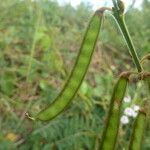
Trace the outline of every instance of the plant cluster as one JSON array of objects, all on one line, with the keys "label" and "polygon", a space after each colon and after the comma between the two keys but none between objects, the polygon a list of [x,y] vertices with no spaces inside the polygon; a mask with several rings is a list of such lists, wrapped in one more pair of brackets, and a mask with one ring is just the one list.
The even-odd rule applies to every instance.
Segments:
[{"label": "plant cluster", "polygon": [[[143,5],[143,9],[141,12],[135,9],[129,9],[126,20],[132,36],[131,38],[125,23],[125,16],[124,12],[125,8],[123,2],[119,0],[113,1],[114,6],[113,9],[104,7],[97,10],[91,18],[83,39],[78,55],[76,55],[81,35],[86,27],[89,17],[92,12],[88,7],[81,4],[76,10],[69,5],[60,8],[56,2],[46,1],[12,1],[8,0],[1,3],[0,10],[4,10],[0,15],[0,50],[1,48],[0,57],[1,74],[0,85],[0,108],[1,114],[0,121],[1,125],[0,142],[0,149],[53,149],[62,149],[66,150],[73,149],[89,149],[93,150],[104,149],[132,149],[149,148],[149,141],[145,138],[143,146],[141,143],[144,135],[144,131],[147,127],[149,108],[149,103],[145,98],[147,94],[147,84],[150,89],[150,83],[149,70],[145,71],[147,69],[149,57],[147,53],[149,50],[149,22],[142,23],[146,15],[146,21],[149,16],[149,2],[144,0]],[[128,57],[125,44],[119,35],[119,28],[125,40],[132,57]],[[122,72],[113,90],[112,86],[115,80],[113,76],[125,70],[129,71]],[[60,86],[65,80],[66,82],[62,91],[58,94],[59,90],[63,87]],[[114,26],[117,21],[117,28],[110,27],[110,21]],[[108,110],[107,119],[103,118]],[[51,121],[44,123],[36,120]],[[27,114],[26,112],[33,114],[33,118]],[[71,72],[70,69],[73,63],[75,64]],[[137,70],[133,69],[133,64],[135,64]],[[140,32],[141,27],[146,32]],[[102,53],[99,52],[100,48],[104,50]],[[132,38],[133,39],[136,46],[133,45]],[[40,110],[45,107],[41,112],[37,114]],[[87,71],[89,76],[85,77]],[[88,67],[91,62],[92,67]],[[84,76],[87,80],[83,80]],[[51,103],[49,101],[54,99]],[[102,41],[103,45],[99,42]],[[143,55],[145,56],[140,60]],[[108,13],[105,13],[106,9]]]},{"label": "plant cluster", "polygon": [[[124,97],[126,90],[127,85],[129,78],[129,76],[133,74],[137,74],[140,80],[144,80],[150,88],[150,73],[143,71],[142,67],[134,46],[131,38],[125,23],[124,15],[125,7],[123,1],[119,0],[112,0],[114,6],[112,9],[105,7],[101,8],[96,11],[89,24],[81,45],[79,53],[77,57],[76,61],[69,78],[60,94],[50,105],[37,114],[38,115],[34,118],[29,117],[30,119],[35,120],[39,119],[43,121],[47,121],[52,119],[58,115],[66,108],[77,92],[80,86],[87,71],[91,58],[93,52],[96,44],[102,22],[103,15],[106,10],[111,11],[114,18],[125,40],[129,50],[130,54],[138,72],[130,71],[122,73],[114,89],[112,97],[110,103],[107,121],[105,126],[106,126],[101,139],[100,150],[114,150],[116,146],[121,115],[121,109],[122,101]],[[142,141],[146,124],[146,118],[148,114],[148,109],[144,106],[145,102],[140,102],[140,108],[137,115],[135,116],[136,118],[133,128],[133,133],[132,133],[129,145],[129,150],[140,150],[142,145]],[[149,58],[148,56],[144,56],[142,60]]]}]

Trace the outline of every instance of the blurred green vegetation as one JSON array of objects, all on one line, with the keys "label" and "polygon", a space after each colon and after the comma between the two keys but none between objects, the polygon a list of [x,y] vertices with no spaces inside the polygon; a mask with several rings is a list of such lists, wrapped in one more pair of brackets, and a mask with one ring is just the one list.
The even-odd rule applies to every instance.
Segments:
[{"label": "blurred green vegetation", "polygon": [[[112,89],[117,77],[122,71],[134,68],[132,61],[120,32],[110,15],[106,15],[103,26],[100,39],[98,42],[88,73],[77,95],[71,105],[58,117],[50,122],[43,123],[39,122],[33,122],[27,119],[24,112],[28,112],[33,115],[37,113],[54,99],[58,94],[62,88],[71,70],[75,60],[88,22],[93,12],[90,6],[82,3],[75,9],[68,4],[60,7],[57,2],[45,0],[39,0],[35,1],[27,0],[2,0],[0,7],[0,115],[0,150],[16,150],[14,149],[25,150],[97,150],[98,145],[103,128],[105,124],[105,118],[112,92]],[[140,58],[150,52],[150,1],[144,0],[141,9],[129,8],[126,14],[126,19],[128,27]],[[128,132],[130,124],[126,127],[122,127],[120,131],[118,149],[123,149],[128,139],[125,133],[126,129]],[[137,99],[140,86],[131,85],[127,93],[131,95],[133,99]],[[143,150],[150,150],[150,130],[147,129]],[[146,62],[144,66],[148,71],[150,63]]]}]

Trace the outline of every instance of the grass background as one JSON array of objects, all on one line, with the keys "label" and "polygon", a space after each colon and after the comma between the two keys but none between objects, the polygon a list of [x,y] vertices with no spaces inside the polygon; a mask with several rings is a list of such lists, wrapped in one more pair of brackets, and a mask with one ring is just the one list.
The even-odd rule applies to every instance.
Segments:
[{"label": "grass background", "polygon": [[[106,15],[101,33],[101,37],[98,42],[89,70],[78,93],[69,107],[59,116],[50,122],[43,123],[41,122],[33,122],[27,119],[24,112],[28,112],[34,115],[48,104],[54,100],[61,90],[71,70],[74,63],[85,31],[89,20],[93,12],[90,6],[82,3],[75,9],[68,4],[60,7],[57,2],[42,0],[33,1],[27,0],[6,0],[1,2],[0,9],[0,150],[14,150],[12,149],[27,150],[97,150],[103,128],[105,124],[105,119],[108,109],[113,87],[119,74],[123,71],[127,70],[134,69],[134,65],[128,52],[124,41],[116,24],[110,15]],[[150,1],[144,0],[141,9],[129,8],[126,14],[126,20],[137,51],[140,58],[149,53],[150,51]],[[144,91],[141,83],[136,84],[132,81],[126,95],[131,95],[133,101],[129,105],[136,101],[143,96]],[[133,119],[131,119],[131,123],[126,126],[121,126],[119,134],[118,149],[123,149],[126,145],[128,141],[128,137]],[[148,127],[143,146],[143,150],[150,150],[150,131]],[[148,71],[150,63],[146,62],[143,67]],[[124,103],[124,108],[127,106]]]}]

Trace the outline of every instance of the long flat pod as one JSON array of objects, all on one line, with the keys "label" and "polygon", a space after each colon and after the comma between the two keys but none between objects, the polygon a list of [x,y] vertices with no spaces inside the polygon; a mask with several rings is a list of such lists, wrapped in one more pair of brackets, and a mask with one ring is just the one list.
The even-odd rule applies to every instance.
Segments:
[{"label": "long flat pod", "polygon": [[100,150],[114,150],[115,148],[116,143],[117,139],[118,132],[120,120],[121,107],[122,101],[124,97],[125,94],[128,81],[128,78],[130,74],[131,73],[127,72],[122,74],[121,75],[119,79],[114,88],[113,94],[111,99],[110,106],[107,119],[106,125],[102,136],[102,140],[100,146]]},{"label": "long flat pod", "polygon": [[128,150],[141,150],[142,143],[144,132],[146,125],[146,112],[145,114],[144,110],[140,110],[142,111],[139,111],[138,115],[135,121],[133,126],[133,130],[130,141]]},{"label": "long flat pod", "polygon": [[79,88],[86,73],[91,60],[92,55],[94,51],[95,47],[98,37],[102,21],[102,17],[103,15],[104,9],[99,9],[101,10],[96,11],[90,21],[86,32],[83,39],[75,64],[71,73],[63,89],[56,99],[47,107],[37,114],[36,119],[42,120],[43,121],[47,121],[52,119],[62,112],[69,104],[75,95]]}]

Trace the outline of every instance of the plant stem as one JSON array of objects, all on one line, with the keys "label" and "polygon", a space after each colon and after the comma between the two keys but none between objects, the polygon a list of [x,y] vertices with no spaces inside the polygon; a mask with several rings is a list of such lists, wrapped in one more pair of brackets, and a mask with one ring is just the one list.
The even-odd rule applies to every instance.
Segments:
[{"label": "plant stem", "polygon": [[121,15],[120,16],[119,12],[116,1],[114,0],[112,0],[114,6],[113,13],[114,16],[117,23],[118,23],[118,27],[119,26],[123,36],[125,40],[128,47],[130,53],[132,57],[134,63],[138,71],[138,72],[142,72],[142,70],[143,70],[141,65],[137,54],[134,46],[130,35],[126,26],[125,19],[124,21],[124,16],[123,14]]}]

